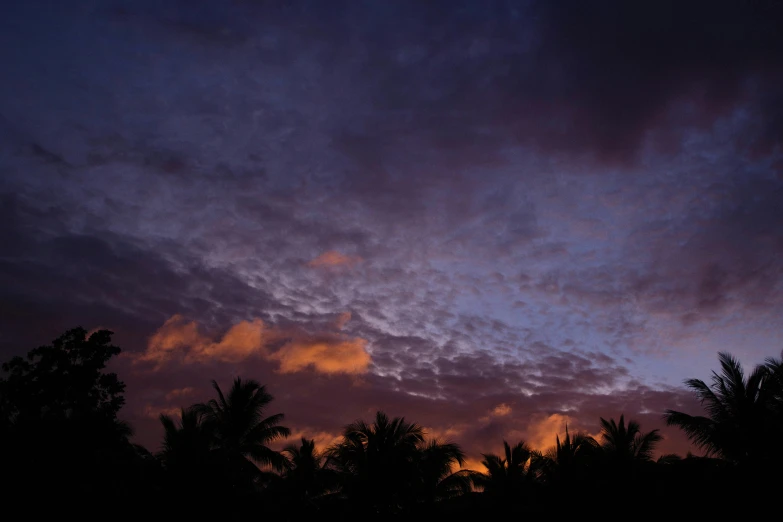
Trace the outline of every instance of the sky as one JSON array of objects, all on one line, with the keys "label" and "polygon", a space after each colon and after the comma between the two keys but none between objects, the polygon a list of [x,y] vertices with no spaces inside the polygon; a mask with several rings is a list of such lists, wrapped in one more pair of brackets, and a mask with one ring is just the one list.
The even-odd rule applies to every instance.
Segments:
[{"label": "sky", "polygon": [[335,439],[344,425],[380,410],[424,425],[431,435],[461,443],[474,464],[483,452],[501,452],[503,439],[546,449],[565,428],[598,434],[600,416],[635,418],[645,430],[662,428],[661,453],[689,451],[683,434],[662,425],[663,410],[701,411],[682,380],[709,377],[720,351],[730,351],[748,368],[781,353],[783,332],[783,38],[783,4],[778,1],[515,1],[51,0],[8,0],[0,8],[0,357],[22,354],[75,326],[110,329],[123,352],[110,366],[128,384],[122,417],[133,424],[137,441],[157,451],[162,433],[157,416],[212,397],[211,378],[227,389],[234,377],[257,379],[276,397],[267,413],[283,412],[294,436],[314,437],[322,448]]}]

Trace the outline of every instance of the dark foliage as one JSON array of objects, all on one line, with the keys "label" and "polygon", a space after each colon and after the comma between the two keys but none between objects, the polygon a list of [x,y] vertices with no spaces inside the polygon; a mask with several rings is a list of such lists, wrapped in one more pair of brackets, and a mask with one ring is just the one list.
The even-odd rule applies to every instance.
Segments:
[{"label": "dark foliage", "polygon": [[706,456],[653,455],[661,437],[656,429],[645,433],[635,420],[600,419],[602,430],[599,441],[582,433],[555,435],[553,448],[540,453],[521,441],[513,446],[504,441],[501,455],[483,454],[484,472],[461,469],[466,457],[458,444],[428,438],[422,426],[378,411],[372,422],[358,420],[344,427],[341,440],[321,452],[307,437],[276,452],[272,444],[291,435],[280,414],[265,414],[274,397],[257,381],[236,378],[226,393],[213,381],[215,398],[182,409],[178,418],[160,415],[164,435],[160,452],[154,455],[130,441],[131,427],[117,419],[125,387],[116,374],[105,372],[106,363],[121,350],[112,344],[110,331],[87,332],[77,327],[52,342],[4,364],[0,387],[0,446],[7,498],[24,504],[33,518],[73,515],[81,519],[137,520],[145,516],[232,520],[264,515],[279,520],[364,517],[376,519],[425,518],[473,519],[491,516],[574,516],[608,508],[638,510],[644,504],[646,516],[678,515],[723,516],[736,512],[750,500],[769,497],[780,489],[781,449],[777,442],[783,434],[783,361],[770,358],[746,377],[739,363],[728,354],[720,354],[721,374],[714,373],[711,386],[697,380],[685,381],[706,407],[704,417],[668,410],[664,418],[670,424],[680,426]]},{"label": "dark foliage", "polygon": [[712,383],[708,385],[699,379],[689,379],[684,383],[695,392],[705,410],[705,416],[694,416],[674,410],[667,410],[665,417],[667,424],[681,427],[696,446],[706,451],[707,456],[718,457],[735,465],[747,477],[746,483],[766,483],[766,470],[779,469],[783,464],[783,448],[774,442],[783,439],[783,360],[770,358],[763,364],[757,365],[747,378],[739,361],[728,353],[719,353],[721,373],[713,372]]},{"label": "dark foliage", "polygon": [[117,419],[117,414],[124,402],[124,385],[115,374],[103,372],[108,360],[120,352],[119,348],[111,344],[111,331],[98,331],[89,336],[83,328],[76,328],[65,333],[51,344],[30,351],[26,358],[15,357],[3,365],[4,376],[0,380],[0,400],[2,415],[0,422],[0,446],[2,450],[3,473],[9,480],[8,498],[25,499],[42,497],[48,501],[34,504],[41,514],[77,499],[88,499],[95,503],[131,502],[141,494],[150,499],[156,495],[152,487],[159,476],[160,470],[157,460],[143,448],[129,443],[130,427]]},{"label": "dark foliage", "polygon": [[483,454],[482,463],[488,473],[477,475],[474,479],[475,484],[483,490],[486,495],[492,497],[495,501],[507,504],[521,497],[529,497],[538,483],[539,475],[542,471],[543,459],[542,455],[532,450],[522,440],[512,447],[507,442],[503,440],[504,452],[503,457],[492,454]]}]

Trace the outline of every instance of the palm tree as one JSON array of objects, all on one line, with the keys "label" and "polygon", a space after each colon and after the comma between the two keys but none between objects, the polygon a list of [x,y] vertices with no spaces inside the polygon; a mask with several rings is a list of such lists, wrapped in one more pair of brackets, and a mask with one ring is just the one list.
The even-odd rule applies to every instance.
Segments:
[{"label": "palm tree", "polygon": [[631,465],[635,463],[652,461],[653,452],[658,443],[663,439],[657,428],[647,433],[642,433],[638,422],[631,420],[626,425],[622,414],[618,424],[613,418],[608,421],[603,418],[599,418],[602,428],[601,435],[602,439],[601,446],[604,456],[611,462],[621,465]]},{"label": "palm tree", "polygon": [[179,469],[193,463],[199,463],[209,454],[212,448],[212,442],[211,435],[202,423],[202,414],[195,408],[181,408],[179,423],[166,414],[160,414],[159,419],[164,428],[164,436],[162,448],[159,457],[167,469]]},{"label": "palm tree", "polygon": [[331,449],[330,456],[341,477],[344,493],[356,503],[363,504],[377,512],[390,513],[398,512],[408,503],[412,488],[412,479],[415,475],[415,457],[419,445],[424,439],[424,432],[422,427],[414,423],[407,423],[404,418],[391,419],[384,413],[378,410],[374,423],[368,424],[359,420],[345,427],[343,431],[343,439]]},{"label": "palm tree", "polygon": [[213,450],[213,435],[203,423],[203,416],[195,407],[181,409],[179,422],[167,415],[161,414],[159,418],[164,430],[162,449],[158,456],[166,471],[171,486],[176,492],[194,495],[205,494],[219,485],[218,461]]},{"label": "palm tree", "polygon": [[574,480],[584,478],[590,464],[598,449],[598,444],[593,437],[577,432],[572,438],[566,425],[566,434],[562,442],[556,434],[556,445],[548,450],[544,455],[544,460],[542,464],[543,477],[549,482],[555,482],[559,481],[570,482]]},{"label": "palm tree", "polygon": [[522,440],[512,447],[504,440],[504,458],[493,454],[482,454],[483,458],[482,463],[487,470],[486,474],[477,475],[474,479],[475,483],[489,495],[501,499],[510,500],[516,497],[535,483],[540,473],[541,454],[531,449]]},{"label": "palm tree", "polygon": [[452,471],[457,466],[462,467],[465,462],[465,456],[459,445],[448,442],[442,442],[437,439],[432,439],[420,446],[418,457],[419,476],[420,476],[419,494],[421,502],[434,502],[448,499],[467,494],[472,490],[475,472],[468,470],[462,470]]},{"label": "palm tree", "polygon": [[281,471],[285,468],[286,459],[282,454],[267,447],[270,443],[290,435],[290,430],[279,423],[285,418],[281,412],[264,418],[264,411],[274,398],[256,381],[236,378],[226,396],[215,380],[211,383],[218,396],[204,404],[193,405],[194,410],[203,417],[203,423],[212,435],[214,448],[219,454],[227,474],[232,477],[235,487],[241,482],[245,485],[261,478],[263,474],[257,465]]},{"label": "palm tree", "polygon": [[680,427],[697,447],[706,450],[707,456],[716,456],[740,465],[760,464],[770,458],[781,459],[781,452],[777,445],[768,443],[772,440],[778,440],[783,433],[781,422],[782,389],[781,382],[781,361],[769,358],[764,365],[758,365],[747,378],[739,361],[728,353],[719,353],[721,373],[713,372],[711,386],[698,379],[689,379],[685,381],[687,387],[694,390],[706,411],[707,416],[694,416],[674,410],[667,410],[664,416],[667,424]]},{"label": "palm tree", "polygon": [[[671,453],[667,454],[660,455],[656,462],[657,464],[662,465],[666,465],[668,466],[676,464],[681,463],[683,459],[680,455]],[[686,458],[691,458],[690,454]]]},{"label": "palm tree", "polygon": [[329,452],[331,465],[340,475],[344,494],[357,506],[379,513],[398,514],[418,503],[448,498],[470,489],[470,481],[466,478],[467,472],[452,472],[452,466],[464,464],[464,455],[457,444],[440,442],[436,440],[426,441],[423,428],[400,417],[391,419],[385,413],[378,411],[372,425],[360,420],[344,427],[342,440],[332,447]]},{"label": "palm tree", "polygon": [[333,470],[324,466],[325,456],[316,450],[314,440],[302,437],[299,445],[292,444],[285,447],[282,453],[288,458],[283,476],[285,492],[293,502],[307,505],[336,487],[335,476]]},{"label": "palm tree", "polygon": [[623,414],[618,421],[600,418],[601,429],[601,440],[593,473],[596,483],[614,490],[622,500],[633,502],[641,501],[643,495],[654,478],[656,470],[653,455],[656,446],[663,438],[657,429],[643,433],[638,422],[631,420],[626,424]]},{"label": "palm tree", "polygon": [[769,375],[768,381],[770,400],[770,406],[777,430],[783,429],[783,401],[783,352],[780,359],[768,358],[764,361]]}]

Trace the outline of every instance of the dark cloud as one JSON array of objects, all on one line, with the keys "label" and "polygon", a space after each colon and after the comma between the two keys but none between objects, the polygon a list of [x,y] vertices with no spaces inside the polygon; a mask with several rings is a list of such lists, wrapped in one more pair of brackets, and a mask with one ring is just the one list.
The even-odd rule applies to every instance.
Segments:
[{"label": "dark cloud", "polygon": [[140,348],[139,341],[159,327],[165,319],[176,313],[185,313],[203,318],[213,324],[220,324],[256,311],[261,315],[270,309],[270,297],[261,290],[251,288],[226,271],[210,268],[168,243],[144,244],[135,239],[103,231],[86,234],[69,233],[59,221],[67,210],[55,207],[37,206],[13,196],[5,195],[3,209],[4,224],[3,235],[4,252],[0,255],[2,288],[0,301],[7,312],[2,315],[2,327],[5,333],[1,352],[7,355],[20,349],[20,341],[38,338],[47,333],[52,337],[78,324],[88,328],[99,326],[115,329],[122,340],[134,341],[132,349]]},{"label": "dark cloud", "polygon": [[[362,168],[378,176],[397,161],[393,151],[409,140],[426,140],[439,165],[463,170],[466,165],[495,165],[503,159],[498,150],[512,141],[550,151],[574,152],[613,162],[635,160],[648,138],[654,141],[659,152],[672,152],[688,128],[709,129],[717,119],[739,106],[753,113],[755,131],[749,138],[768,148],[780,142],[777,93],[781,78],[780,58],[783,42],[777,29],[783,14],[779,2],[705,1],[625,2],[614,0],[587,3],[564,0],[522,4],[505,2],[442,4],[434,16],[431,3],[401,2],[390,10],[354,5],[331,9],[324,26],[339,28],[339,35],[330,32],[318,43],[328,49],[340,49],[328,55],[340,66],[355,62],[371,95],[372,111],[354,125],[356,130],[338,133],[338,143]],[[347,42],[362,40],[360,49]]]},{"label": "dark cloud", "polygon": [[[730,178],[710,185],[699,197],[708,202],[706,207],[696,205],[686,219],[660,241],[656,242],[649,269],[632,280],[630,291],[640,295],[654,309],[664,308],[681,314],[684,321],[698,320],[700,315],[713,316],[736,304],[751,310],[779,309],[783,304],[779,298],[779,289],[783,281],[783,209],[780,204],[783,193],[783,182],[768,175],[745,171]],[[677,236],[687,239],[676,243]]]},{"label": "dark cloud", "polygon": [[[783,41],[777,28],[783,15],[780,2],[748,2],[731,0],[682,2],[668,1],[627,2],[603,0],[589,3],[574,1],[537,2],[533,11],[540,19],[539,75],[541,99],[551,106],[565,106],[567,120],[563,124],[569,131],[551,134],[555,144],[568,148],[581,146],[610,158],[624,158],[634,155],[648,133],[666,125],[676,131],[679,125],[711,126],[718,117],[726,114],[738,103],[747,106],[769,131],[779,124],[776,113],[767,111],[767,94],[778,91],[781,71],[780,60]],[[780,136],[763,136],[771,146]]]}]

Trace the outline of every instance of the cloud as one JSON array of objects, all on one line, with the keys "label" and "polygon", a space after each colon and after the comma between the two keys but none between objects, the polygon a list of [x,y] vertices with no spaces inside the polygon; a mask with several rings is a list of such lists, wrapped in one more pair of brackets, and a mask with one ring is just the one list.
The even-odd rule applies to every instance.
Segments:
[{"label": "cloud", "polygon": [[338,373],[357,374],[366,372],[371,360],[370,355],[366,349],[367,342],[361,338],[347,339],[340,335],[326,335],[301,338],[288,343],[267,356],[271,359],[280,362],[280,372],[287,373],[302,371],[307,368],[312,368],[322,373],[331,374]]},{"label": "cloud", "polygon": [[309,262],[308,266],[315,268],[328,267],[351,266],[361,261],[361,258],[348,256],[334,250],[330,250],[321,254]]},{"label": "cloud", "polygon": [[179,315],[174,315],[151,336],[144,352],[133,357],[136,364],[152,363],[152,367],[156,372],[172,361],[184,364],[205,364],[215,362],[238,363],[255,357],[278,362],[280,373],[292,373],[310,369],[326,374],[358,374],[366,372],[371,362],[366,340],[352,337],[336,332],[309,332],[301,328],[293,327],[279,328],[266,326],[262,320],[242,321],[232,326],[216,341],[200,331],[198,324]]},{"label": "cloud", "polygon": [[501,403],[492,410],[492,414],[495,416],[504,416],[509,414],[512,410],[510,406],[504,403]]},{"label": "cloud", "polygon": [[[0,325],[15,324],[21,328],[0,340],[0,352],[5,353],[18,348],[23,331],[38,323],[41,336],[54,338],[63,331],[76,325],[98,325],[115,332],[115,338],[126,351],[140,348],[165,319],[177,313],[192,317],[209,318],[211,323],[227,324],[247,308],[265,310],[274,302],[264,288],[252,288],[236,274],[223,268],[209,266],[187,249],[172,241],[137,237],[105,229],[76,232],[69,230],[68,213],[57,203],[43,210],[23,195],[1,196],[0,215],[7,224],[0,236],[9,249],[0,262],[0,305],[4,310],[0,317]],[[176,325],[177,335],[194,336],[181,325]],[[162,343],[177,343],[171,331],[169,339],[158,339]],[[274,306],[279,311],[285,311],[286,307],[279,303]]]},{"label": "cloud", "polygon": [[335,326],[337,330],[342,330],[349,321],[351,320],[352,316],[351,312],[342,312],[335,321]]},{"label": "cloud", "polygon": [[434,428],[426,426],[424,428],[426,438],[436,439],[442,442],[453,441],[463,433],[464,429],[462,426],[454,425],[450,425],[444,428]]},{"label": "cloud", "polygon": [[[197,387],[237,373],[269,382],[287,417],[315,432],[334,433],[342,423],[387,409],[453,434],[470,451],[498,451],[501,437],[522,437],[554,415],[568,416],[570,425],[594,432],[598,417],[641,412],[644,429],[660,426],[660,411],[682,399],[681,391],[665,386],[713,365],[715,345],[698,337],[702,358],[657,359],[638,347],[675,342],[699,324],[747,353],[747,337],[723,325],[741,323],[758,335],[754,350],[778,350],[781,303],[781,167],[764,158],[763,145],[780,141],[780,2],[572,1],[452,1],[333,4],[310,2],[277,11],[257,2],[199,2],[178,11],[156,2],[127,2],[126,13],[81,8],[76,0],[49,10],[0,2],[0,54],[8,68],[1,86],[0,133],[4,175],[0,178],[0,323],[0,351],[7,356],[55,337],[75,324],[106,325],[126,354],[138,354],[136,371],[119,372],[128,382],[128,408],[151,433],[160,428],[143,410],[177,388]],[[671,450],[688,446],[672,431]],[[657,390],[631,383],[631,374]],[[511,411],[492,415],[502,403]]]},{"label": "cloud", "polygon": [[555,445],[555,436],[565,433],[565,427],[570,419],[568,415],[554,413],[536,421],[532,421],[525,429],[525,441],[531,448],[544,451]]},{"label": "cloud", "polygon": [[[371,420],[377,409],[425,425],[429,435],[451,440],[461,445],[475,464],[481,452],[501,453],[503,439],[513,443],[523,440],[542,450],[553,445],[555,433],[563,433],[566,420],[570,431],[598,432],[598,416],[619,418],[620,413],[639,420],[645,430],[661,427],[661,414],[666,407],[694,413],[700,411],[698,403],[688,393],[676,388],[658,390],[625,381],[626,370],[610,357],[595,354],[585,359],[564,354],[560,362],[550,358],[544,365],[502,363],[489,357],[456,357],[453,364],[440,360],[435,367],[427,363],[399,367],[397,374],[378,375],[371,364],[358,383],[350,372],[327,374],[313,366],[311,371],[282,372],[280,361],[267,356],[250,358],[229,369],[215,364],[167,364],[158,372],[135,372],[128,389],[145,389],[143,397],[129,396],[129,409],[138,403],[135,422],[154,435],[161,429],[152,421],[147,428],[145,409],[150,402],[190,383],[201,383],[188,400],[202,401],[214,396],[207,384],[211,378],[217,378],[222,385],[231,375],[261,379],[276,399],[268,413],[284,412],[286,416],[284,424],[298,434],[323,439],[327,445],[344,425],[356,419]],[[660,451],[684,453],[690,446],[676,429],[663,428],[666,439]],[[592,384],[599,375],[605,375],[615,391],[610,393]],[[305,334],[277,325],[276,329],[293,338]],[[158,439],[146,438],[147,444],[156,444]],[[273,343],[268,353],[275,353],[278,347]],[[287,439],[282,445],[296,443],[296,439]],[[160,403],[163,409],[171,403]]]},{"label": "cloud", "polygon": [[196,321],[188,321],[180,315],[174,315],[163,324],[150,338],[145,352],[136,358],[136,362],[153,362],[157,370],[174,357],[181,356],[190,351],[200,351],[202,346],[209,342],[200,334]]},{"label": "cloud", "polygon": [[[572,415],[560,413],[543,414],[539,413],[531,415],[526,424],[518,424],[507,432],[509,444],[515,444],[521,440],[525,442],[530,448],[543,452],[555,446],[557,437],[564,441],[566,427],[572,436],[579,431],[576,427],[580,422],[578,411]],[[581,423],[587,426],[597,425],[597,420],[581,419]],[[596,430],[595,434],[583,431],[582,432],[594,438],[600,442],[600,432]]]},{"label": "cloud", "polygon": [[302,437],[314,440],[316,451],[323,452],[331,446],[341,440],[342,434],[335,432],[319,431],[305,427],[292,432],[290,436],[286,439],[281,441],[275,441],[271,447],[278,450],[290,445],[299,446]]},{"label": "cloud", "polygon": [[223,336],[219,342],[205,343],[193,346],[186,357],[185,362],[195,362],[204,363],[210,361],[218,361],[234,363],[242,361],[254,355],[265,353],[264,348],[265,339],[275,335],[270,332],[266,332],[264,324],[259,318],[252,321],[243,321],[232,326]]},{"label": "cloud", "polygon": [[[479,457],[467,457],[464,464],[461,469],[471,470],[486,473],[487,469],[482,463],[483,458]],[[461,468],[452,467],[452,471],[456,471]]]},{"label": "cloud", "polygon": [[773,3],[694,1],[683,4],[675,0],[627,2],[620,0],[586,3],[570,0],[546,1],[535,2],[534,8],[543,28],[538,48],[542,61],[540,86],[560,87],[555,90],[540,90],[541,96],[552,101],[561,100],[567,105],[566,112],[571,121],[558,144],[565,148],[583,146],[608,157],[628,157],[634,154],[653,129],[663,127],[676,133],[683,124],[709,129],[719,116],[729,114],[736,104],[750,105],[763,104],[752,109],[770,131],[777,115],[764,109],[764,95],[755,95],[747,86],[755,83],[763,93],[773,89],[781,71],[780,55],[783,38],[775,28],[783,15],[780,5]]},{"label": "cloud", "polygon": [[174,417],[178,417],[181,413],[181,408],[177,407],[158,407],[151,405],[147,405],[144,409],[144,415],[149,418],[157,420],[160,415],[165,415]]},{"label": "cloud", "polygon": [[203,364],[211,361],[237,363],[255,355],[266,355],[263,344],[265,340],[264,324],[260,319],[239,322],[231,327],[218,341],[214,341],[201,332],[197,321],[190,321],[180,315],[174,315],[163,324],[150,338],[144,353],[135,356],[135,363],[153,363],[156,370],[161,369],[164,364],[174,361],[186,364],[199,363]]},{"label": "cloud", "polygon": [[194,393],[195,389],[191,386],[185,386],[187,387],[173,389],[165,395],[166,401],[172,401],[176,399],[179,399],[183,397],[190,396]]}]

